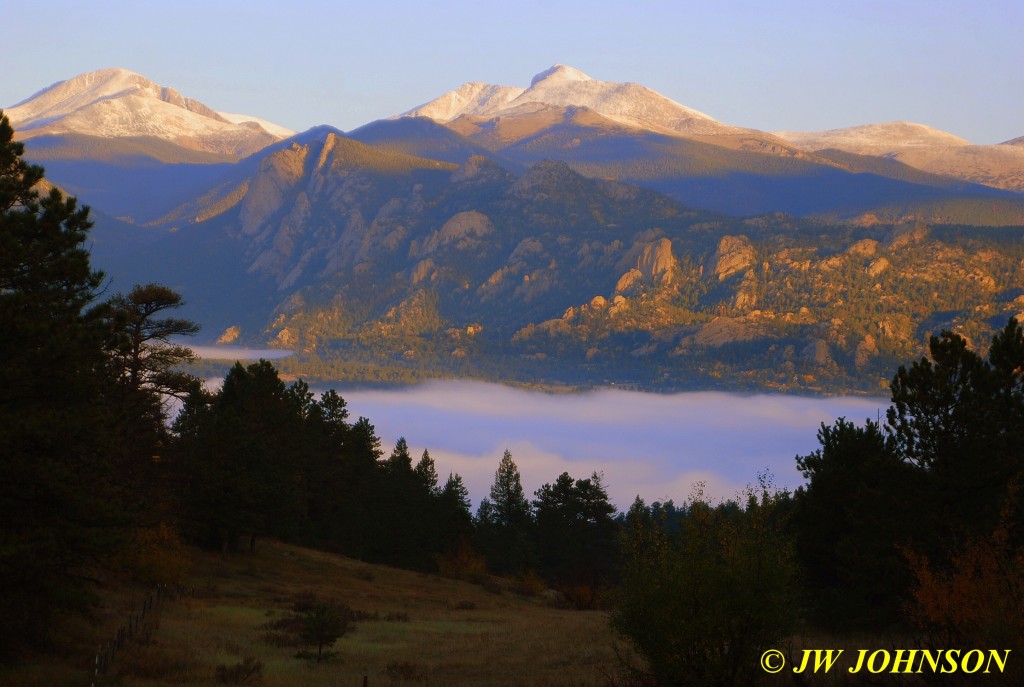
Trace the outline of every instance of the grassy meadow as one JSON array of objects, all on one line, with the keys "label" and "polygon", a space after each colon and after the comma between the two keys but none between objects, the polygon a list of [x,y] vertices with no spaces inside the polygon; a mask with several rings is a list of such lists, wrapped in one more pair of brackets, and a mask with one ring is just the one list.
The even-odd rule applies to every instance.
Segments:
[{"label": "grassy meadow", "polygon": [[[96,681],[98,685],[153,687],[182,685],[257,684],[267,687],[335,687],[369,685],[473,685],[573,686],[604,685],[619,671],[617,653],[625,650],[612,634],[604,612],[555,608],[548,594],[527,595],[512,589],[510,582],[493,579],[482,585],[365,563],[335,555],[264,540],[255,553],[221,554],[194,552],[188,583],[195,585],[194,595],[166,601],[142,628],[149,638],[130,642],[114,659],[109,673]],[[62,648],[60,656],[0,672],[0,686],[52,687],[89,685],[95,647],[105,641],[141,603],[143,591],[108,590],[102,594],[103,604],[90,619],[72,619],[57,629],[55,640]],[[312,649],[287,630],[295,627],[296,612],[318,602],[344,604],[355,612],[348,632],[329,649],[337,654],[322,663],[295,657],[298,652]],[[258,673],[249,674],[244,663],[251,657],[263,664]]]}]

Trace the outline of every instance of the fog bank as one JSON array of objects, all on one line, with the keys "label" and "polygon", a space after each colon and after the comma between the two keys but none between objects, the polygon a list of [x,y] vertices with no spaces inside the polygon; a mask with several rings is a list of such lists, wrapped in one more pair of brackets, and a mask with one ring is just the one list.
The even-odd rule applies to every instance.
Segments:
[{"label": "fog bank", "polygon": [[772,473],[776,485],[792,489],[803,482],[793,458],[818,448],[816,434],[821,423],[831,424],[841,416],[858,423],[884,413],[888,399],[856,397],[813,398],[781,395],[744,395],[714,392],[698,392],[667,395],[613,390],[576,394],[551,394],[467,381],[445,381],[394,390],[342,390],[353,418],[367,416],[381,437],[383,450],[389,454],[399,436],[405,436],[416,461],[424,448],[428,448],[443,482],[449,472],[461,473],[475,505],[486,496],[505,448],[510,450],[522,474],[523,485],[528,495],[566,470],[576,479],[601,471],[614,505],[624,511],[638,494],[648,502],[672,498],[678,503],[688,498],[695,482],[705,481],[705,494],[714,498],[733,498],[765,471]]}]

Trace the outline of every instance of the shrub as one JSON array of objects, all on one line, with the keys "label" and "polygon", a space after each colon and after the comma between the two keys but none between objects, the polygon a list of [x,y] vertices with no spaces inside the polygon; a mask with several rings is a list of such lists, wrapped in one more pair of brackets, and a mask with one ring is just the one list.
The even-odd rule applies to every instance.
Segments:
[{"label": "shrub", "polygon": [[578,610],[591,610],[599,607],[600,599],[600,593],[596,587],[589,585],[578,585],[562,589],[564,594],[571,606]]},{"label": "shrub", "polygon": [[478,583],[477,581],[488,576],[487,560],[465,541],[460,541],[458,545],[443,555],[439,555],[435,559],[439,574],[445,577]]},{"label": "shrub", "polygon": [[[1024,551],[1010,544],[1009,530],[1009,508],[1005,508],[1001,523],[991,536],[968,538],[947,563],[937,564],[923,555],[909,551],[905,552],[914,581],[911,590],[911,600],[906,609],[911,622],[924,633],[924,648],[944,648],[952,646],[987,647],[1001,650],[1010,649],[1017,655],[1024,647]],[[990,676],[992,685],[1020,685],[1024,676],[1024,669],[1016,662],[1011,662],[1005,674]]]},{"label": "shrub", "polygon": [[535,597],[541,595],[548,589],[548,585],[535,571],[531,569],[518,574],[515,578],[514,592],[529,597]]}]

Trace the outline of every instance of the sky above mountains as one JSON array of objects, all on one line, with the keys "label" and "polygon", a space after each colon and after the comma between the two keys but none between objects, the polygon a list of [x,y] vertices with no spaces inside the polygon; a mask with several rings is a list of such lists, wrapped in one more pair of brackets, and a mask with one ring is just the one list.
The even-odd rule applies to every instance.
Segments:
[{"label": "sky above mountains", "polygon": [[10,107],[50,84],[92,70],[116,66],[131,69],[219,110],[259,116],[299,131],[324,123],[346,130],[411,109],[469,81],[526,87],[533,75],[556,63],[569,64],[602,81],[638,82],[728,124],[767,130],[820,130],[896,120],[918,121],[982,145],[1024,136],[1024,43],[1018,35],[1024,23],[1024,4],[1016,0],[992,0],[982,3],[924,0],[775,0],[723,0],[714,4],[689,1],[521,0],[515,3],[380,1],[359,3],[178,0],[158,3],[52,0],[44,11],[20,2],[3,12],[4,39],[0,43],[0,107]]}]

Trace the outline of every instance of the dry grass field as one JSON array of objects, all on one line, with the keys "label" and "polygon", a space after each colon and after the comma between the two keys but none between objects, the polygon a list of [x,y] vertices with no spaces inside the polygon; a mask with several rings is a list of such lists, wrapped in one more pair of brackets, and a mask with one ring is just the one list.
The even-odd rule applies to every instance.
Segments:
[{"label": "dry grass field", "polygon": [[[620,670],[616,653],[625,650],[614,638],[604,613],[556,608],[545,602],[546,595],[525,596],[496,581],[484,587],[437,576],[372,565],[334,555],[269,541],[260,543],[257,552],[229,555],[195,552],[189,577],[196,595],[165,602],[142,628],[148,639],[131,641],[115,658],[108,674],[97,679],[97,686],[168,687],[174,685],[256,684],[266,687],[350,687],[391,685],[579,687],[608,684]],[[107,592],[104,607],[90,620],[76,619],[61,627],[57,636],[61,655],[0,672],[0,685],[27,687],[88,687],[92,680],[90,666],[95,651],[139,604],[142,592]],[[356,613],[348,632],[330,648],[337,655],[322,663],[295,657],[298,652],[317,648],[303,646],[287,620],[319,601],[347,606]],[[249,657],[261,663],[261,669],[248,675],[244,665]]]}]

